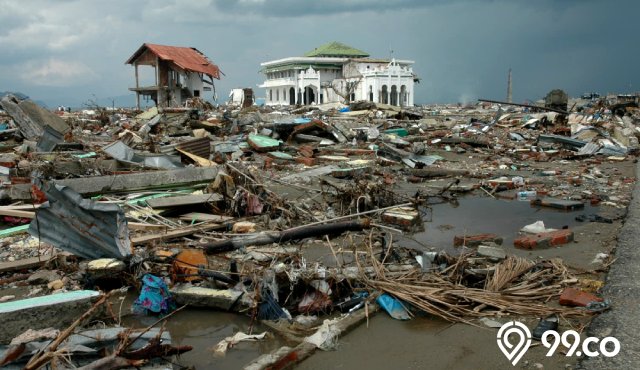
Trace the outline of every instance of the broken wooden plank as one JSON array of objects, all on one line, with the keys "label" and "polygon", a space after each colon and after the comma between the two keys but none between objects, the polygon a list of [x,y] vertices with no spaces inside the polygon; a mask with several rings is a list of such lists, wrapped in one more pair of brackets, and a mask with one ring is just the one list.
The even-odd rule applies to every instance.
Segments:
[{"label": "broken wooden plank", "polygon": [[470,174],[468,170],[458,169],[453,169],[441,168],[429,167],[431,168],[411,169],[409,170],[412,175],[418,177],[425,178],[442,177],[462,176]]},{"label": "broken wooden plank", "polygon": [[[218,174],[218,167],[196,167],[162,171],[148,171],[132,173],[69,179],[55,181],[56,184],[67,186],[84,196],[114,193],[127,193],[139,191],[177,188],[212,182]],[[7,187],[6,196],[13,200],[31,200],[31,184],[18,184]]]},{"label": "broken wooden plank", "polygon": [[56,254],[51,254],[47,255],[43,255],[38,257],[33,257],[14,261],[10,262],[0,262],[0,273],[10,272],[35,268],[42,266],[48,262],[56,258]]},{"label": "broken wooden plank", "polygon": [[147,205],[155,209],[201,204],[206,203],[217,202],[223,199],[221,195],[217,193],[207,193],[203,194],[193,194],[177,196],[157,198],[149,199],[146,201]]},{"label": "broken wooden plank", "polygon": [[127,224],[130,230],[139,230],[143,231],[156,230],[160,230],[167,229],[167,225],[147,224],[149,223],[133,222],[129,221]]},{"label": "broken wooden plank", "polygon": [[249,245],[263,245],[273,243],[285,243],[289,241],[302,239],[326,235],[338,235],[348,231],[360,231],[364,229],[369,228],[370,224],[369,220],[363,220],[336,222],[324,224],[302,226],[281,231],[268,231],[255,234],[251,234],[226,240],[208,243],[203,246],[208,254],[212,254],[237,249]]},{"label": "broken wooden plank", "polygon": [[149,234],[131,238],[131,242],[132,246],[135,245],[147,244],[153,242],[167,240],[189,235],[199,232],[206,231],[222,227],[220,224],[212,223],[209,224],[187,227],[175,230],[159,233]]},{"label": "broken wooden plank", "polygon": [[0,207],[0,216],[7,216],[25,218],[32,218],[35,216],[35,212],[13,209],[8,208]]},{"label": "broken wooden plank", "polygon": [[219,215],[204,213],[195,212],[191,212],[183,215],[178,218],[181,220],[193,222],[191,221],[208,221],[221,223],[235,219],[233,218],[235,217]]}]

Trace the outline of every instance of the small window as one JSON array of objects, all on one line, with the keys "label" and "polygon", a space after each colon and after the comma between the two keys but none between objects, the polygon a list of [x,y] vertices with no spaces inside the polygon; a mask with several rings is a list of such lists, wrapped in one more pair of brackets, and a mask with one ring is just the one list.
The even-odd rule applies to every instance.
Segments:
[{"label": "small window", "polygon": [[269,90],[269,101],[273,101],[273,91],[271,90]]},{"label": "small window", "polygon": [[276,101],[280,101],[280,90],[276,90]]},{"label": "small window", "polygon": [[193,92],[193,96],[196,97],[200,97],[200,90],[194,90]]}]

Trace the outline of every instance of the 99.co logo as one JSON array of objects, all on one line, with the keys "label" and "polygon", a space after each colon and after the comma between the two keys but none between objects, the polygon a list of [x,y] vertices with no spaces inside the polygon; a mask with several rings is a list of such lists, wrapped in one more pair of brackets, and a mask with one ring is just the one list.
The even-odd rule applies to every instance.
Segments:
[{"label": "99.co logo", "polygon": [[[579,356],[583,354],[589,357],[596,357],[600,355],[607,357],[614,357],[619,353],[621,346],[619,340],[614,337],[606,337],[601,340],[596,337],[588,337],[580,343],[581,339],[579,333],[573,330],[568,330],[560,334],[553,330],[548,330],[541,336],[541,342],[544,347],[549,348],[549,352],[545,356],[549,357],[553,355],[561,343],[569,349],[566,354],[567,358],[574,355]],[[549,337],[553,337],[553,343],[549,343]],[[606,345],[611,343],[611,349]]]},{"label": "99.co logo", "polygon": [[[546,355],[548,357],[552,356],[556,351],[560,344],[568,348],[565,356],[582,356],[595,357],[601,355],[607,357],[614,357],[620,352],[621,346],[619,340],[614,337],[606,337],[602,339],[595,337],[588,337],[581,342],[580,334],[573,330],[567,330],[560,335],[556,330],[546,330],[541,337],[541,342],[544,347],[549,349]],[[517,321],[509,321],[501,326],[497,335],[497,343],[500,349],[510,362],[515,366],[528,350],[531,344],[531,333],[527,326]],[[552,342],[548,341],[551,336]]]}]

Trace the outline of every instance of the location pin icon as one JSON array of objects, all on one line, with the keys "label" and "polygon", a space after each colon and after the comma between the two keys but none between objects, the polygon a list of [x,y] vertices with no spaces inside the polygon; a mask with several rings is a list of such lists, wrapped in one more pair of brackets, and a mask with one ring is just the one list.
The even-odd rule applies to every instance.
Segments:
[{"label": "location pin icon", "polygon": [[[528,328],[522,323],[515,321],[510,321],[501,326],[497,335],[497,343],[500,349],[507,358],[515,366],[526,352],[531,344],[531,334]],[[512,336],[517,337],[518,342],[514,344],[510,341]]]}]

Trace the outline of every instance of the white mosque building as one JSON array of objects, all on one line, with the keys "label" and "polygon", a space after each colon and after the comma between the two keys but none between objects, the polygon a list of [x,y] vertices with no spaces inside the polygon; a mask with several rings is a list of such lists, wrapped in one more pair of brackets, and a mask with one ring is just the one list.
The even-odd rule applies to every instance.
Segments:
[{"label": "white mosque building", "polygon": [[306,105],[336,102],[347,103],[360,100],[364,100],[397,106],[414,106],[414,83],[419,81],[411,68],[415,61],[391,59],[373,59],[367,53],[338,42],[331,42],[315,49],[300,57],[290,57],[261,63],[262,71],[267,78],[259,87],[264,88],[266,93],[265,105]]}]

